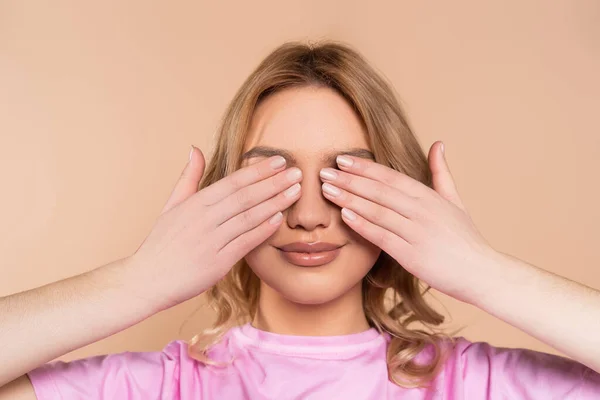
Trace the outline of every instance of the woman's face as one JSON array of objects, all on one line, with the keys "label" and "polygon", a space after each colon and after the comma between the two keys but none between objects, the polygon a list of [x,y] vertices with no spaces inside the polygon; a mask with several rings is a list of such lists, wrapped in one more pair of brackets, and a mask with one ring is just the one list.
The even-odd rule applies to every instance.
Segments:
[{"label": "woman's face", "polygon": [[[283,213],[283,221],[278,230],[244,258],[262,282],[261,290],[272,289],[290,301],[303,304],[321,304],[337,298],[352,289],[360,288],[360,283],[377,259],[381,250],[354,231],[343,222],[339,207],[323,196],[319,172],[323,167],[337,168],[334,155],[328,163],[321,160],[327,156],[353,149],[371,150],[360,120],[346,101],[330,88],[303,87],[283,90],[267,97],[255,110],[244,152],[256,147],[267,147],[284,151],[290,154],[296,162],[288,159],[287,167],[296,166],[303,172],[300,198]],[[279,248],[293,242],[326,242],[341,246],[335,259],[319,266],[304,266],[289,260]],[[258,155],[244,160],[242,166],[250,165],[267,157]]]}]

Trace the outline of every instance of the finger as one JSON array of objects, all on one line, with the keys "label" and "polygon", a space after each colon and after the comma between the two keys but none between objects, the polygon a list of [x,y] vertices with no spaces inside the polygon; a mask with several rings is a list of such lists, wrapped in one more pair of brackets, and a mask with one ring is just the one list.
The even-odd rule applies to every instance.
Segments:
[{"label": "finger", "polygon": [[410,244],[412,241],[412,234],[415,228],[415,223],[409,219],[390,209],[332,185],[326,181],[322,186],[324,196],[334,203],[342,208],[350,209],[370,222],[387,230],[402,238]]},{"label": "finger", "polygon": [[401,259],[412,254],[412,246],[402,238],[387,230],[370,222],[358,214],[349,209],[343,208],[341,212],[343,221],[360,235],[377,246],[402,264]]},{"label": "finger", "polygon": [[[246,251],[245,254],[262,242],[256,242],[254,238],[256,233],[251,233],[268,218],[274,215],[279,211],[282,211],[290,207],[301,195],[301,188],[298,182],[284,192],[252,208],[241,213],[230,219],[218,227],[215,234],[222,238],[219,242],[226,243],[219,251],[219,253],[235,252]],[[254,243],[254,247],[249,247]]]},{"label": "finger", "polygon": [[[432,189],[418,181],[405,174],[376,162],[362,158],[348,155],[338,156],[336,160],[340,169],[348,172],[378,181],[393,187],[408,195],[417,198],[422,198],[431,193]],[[350,166],[340,163],[340,158],[352,160]]]},{"label": "finger", "polygon": [[214,221],[219,225],[233,217],[278,194],[301,180],[302,174],[299,168],[293,167],[278,173],[274,176],[245,187],[230,195],[218,203],[211,206],[212,210],[210,212]]},{"label": "finger", "polygon": [[262,222],[256,227],[238,236],[219,251],[216,256],[219,260],[219,264],[230,266],[234,264],[244,257],[252,250],[258,246],[271,236],[279,227],[283,219],[283,214],[279,211],[267,220]]},{"label": "finger", "polygon": [[434,149],[435,144],[431,146],[428,156],[429,165],[432,172],[432,181],[433,187],[441,196],[450,201],[466,212],[468,212],[458,192],[455,181],[453,177],[442,149],[443,144],[440,140],[435,151]]},{"label": "finger", "polygon": [[190,159],[186,165],[167,202],[160,213],[164,213],[185,200],[194,194],[198,191],[198,186],[204,172],[205,166],[205,160],[202,151],[193,146],[190,155]]},{"label": "finger", "polygon": [[418,200],[402,191],[379,181],[330,168],[324,168],[320,174],[322,180],[346,191],[350,192],[396,212],[406,218],[410,219],[414,219],[418,216],[421,206]]},{"label": "finger", "polygon": [[274,156],[267,159],[245,167],[241,168],[203,189],[202,196],[202,202],[206,205],[212,205],[222,200],[236,191],[249,185],[267,178],[284,169],[286,162],[285,158],[278,156]]},{"label": "finger", "polygon": [[300,197],[301,193],[300,183],[296,183],[284,192],[280,193],[272,198],[253,207],[245,211],[226,221],[218,227],[215,233],[220,238],[219,243],[227,243],[246,232],[254,228],[278,211],[282,211],[286,209]]}]

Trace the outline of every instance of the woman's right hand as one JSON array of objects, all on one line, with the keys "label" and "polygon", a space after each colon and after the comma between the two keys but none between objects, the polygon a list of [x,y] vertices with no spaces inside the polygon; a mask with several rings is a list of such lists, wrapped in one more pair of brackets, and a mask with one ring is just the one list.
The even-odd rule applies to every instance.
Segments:
[{"label": "woman's right hand", "polygon": [[[281,213],[300,197],[301,172],[297,167],[285,169],[285,159],[280,156],[275,156],[242,168],[199,191],[198,186],[204,173],[205,161],[201,151],[193,146],[191,157],[173,191],[150,233],[129,260],[147,288],[152,288],[152,301],[156,301],[157,312],[187,300],[205,291],[216,283],[243,257],[273,234],[278,228],[282,219]],[[290,177],[296,171],[296,177]]]}]

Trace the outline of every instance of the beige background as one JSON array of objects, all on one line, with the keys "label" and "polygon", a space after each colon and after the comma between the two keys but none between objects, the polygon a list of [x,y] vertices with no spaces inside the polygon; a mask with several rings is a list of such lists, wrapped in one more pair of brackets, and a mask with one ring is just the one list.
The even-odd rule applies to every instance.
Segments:
[{"label": "beige background", "polygon": [[[412,1],[326,2],[314,1],[192,2],[107,1],[103,2],[7,0],[0,2],[0,213],[0,296],[78,274],[132,253],[149,231],[186,162],[190,143],[202,148],[207,156],[220,115],[240,84],[261,59],[276,46],[286,40],[333,38],[351,43],[394,83],[425,152],[439,138],[446,143],[447,157],[461,193],[479,228],[495,247],[554,272],[600,289],[600,256],[598,252],[600,192],[596,186],[600,169],[600,77],[600,3],[593,1],[438,2],[435,7]],[[201,309],[182,327],[183,320],[199,306],[199,299],[193,299],[111,337],[61,357],[66,360],[89,355],[132,350],[156,350],[175,338],[188,338],[212,316]],[[466,323],[465,337],[511,347],[526,347],[558,354],[555,350],[480,310],[434,292],[438,308],[451,316],[449,329]]]}]

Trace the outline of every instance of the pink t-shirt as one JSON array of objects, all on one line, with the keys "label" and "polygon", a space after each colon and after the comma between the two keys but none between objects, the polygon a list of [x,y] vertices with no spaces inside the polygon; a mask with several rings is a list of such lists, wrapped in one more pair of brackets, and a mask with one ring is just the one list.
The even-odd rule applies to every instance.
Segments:
[{"label": "pink t-shirt", "polygon": [[[172,341],[160,352],[129,352],[91,357],[69,362],[55,361],[44,365],[28,373],[39,400],[76,399],[146,400],[151,399],[211,400],[216,399],[324,399],[401,399],[406,400],[513,399],[600,399],[600,374],[574,360],[531,350],[494,347],[484,342],[471,342],[460,336],[443,369],[429,388],[405,389],[388,380],[386,361],[387,334],[380,334],[373,328],[360,333],[338,336],[295,336],[276,334],[256,329],[250,323],[230,329],[209,352],[210,358],[221,361],[235,360],[223,369],[204,365],[188,357],[185,341]],[[424,360],[432,354],[429,347],[420,354],[418,360]]]}]

